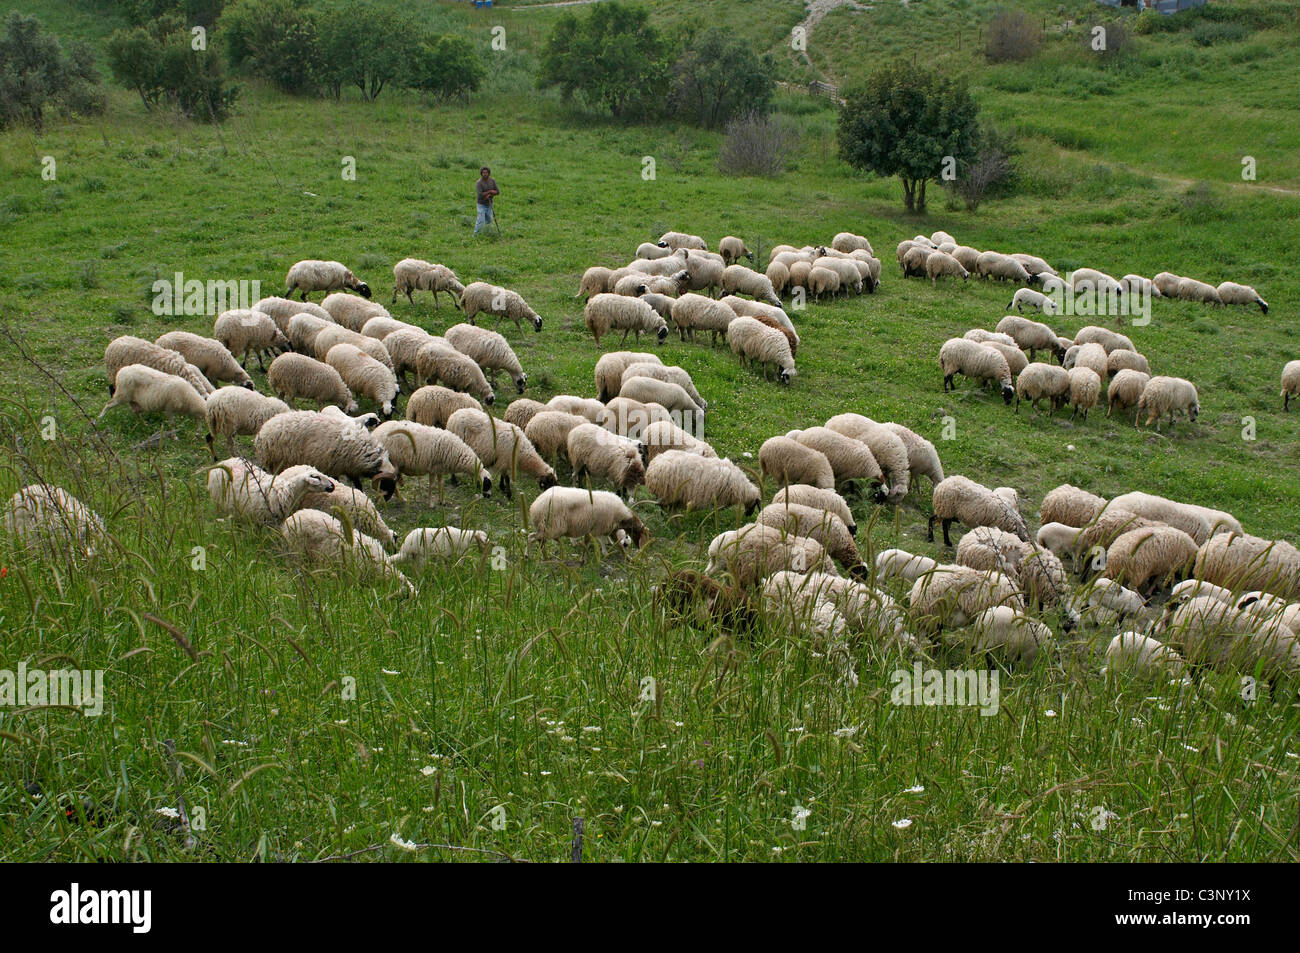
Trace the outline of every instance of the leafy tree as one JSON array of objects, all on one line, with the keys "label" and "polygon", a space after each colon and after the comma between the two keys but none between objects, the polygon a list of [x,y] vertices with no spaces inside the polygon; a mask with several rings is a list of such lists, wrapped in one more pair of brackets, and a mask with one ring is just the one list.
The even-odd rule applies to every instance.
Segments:
[{"label": "leafy tree", "polygon": [[39,133],[43,127],[45,110],[53,104],[73,113],[92,114],[103,111],[105,103],[101,80],[93,65],[93,52],[84,44],[73,44],[66,56],[56,36],[45,32],[38,20],[12,10],[5,19],[3,32],[0,36],[0,129],[15,122],[29,121]]},{"label": "leafy tree", "polygon": [[978,108],[962,83],[900,65],[877,70],[861,87],[848,92],[838,120],[839,157],[855,168],[884,176],[897,176],[902,180],[906,210],[924,212],[927,182],[939,175],[949,157],[958,165],[975,158],[978,129]]},{"label": "leafy tree", "polygon": [[692,114],[700,126],[716,128],[726,125],[732,118],[742,115],[765,115],[769,110],[775,86],[774,66],[769,56],[758,57],[746,42],[734,36],[730,38],[719,29],[712,29],[690,43],[673,66],[670,99],[678,114]]},{"label": "leafy tree", "polygon": [[290,93],[309,93],[315,86],[321,60],[315,13],[299,0],[236,0],[222,13],[218,29],[232,67],[266,79],[282,91]]},{"label": "leafy tree", "polygon": [[113,76],[119,83],[138,92],[147,109],[151,110],[165,102],[171,103],[188,117],[201,122],[220,121],[228,115],[238,92],[236,87],[227,86],[219,57],[212,50],[193,50],[190,28],[177,15],[165,15],[145,25],[117,31],[108,40],[107,53]]},{"label": "leafy tree", "polygon": [[335,98],[339,98],[344,86],[356,86],[366,101],[373,101],[385,87],[407,85],[410,75],[408,63],[418,58],[425,31],[411,18],[396,11],[366,3],[353,2],[325,12],[319,22],[319,56],[321,80]]},{"label": "leafy tree", "polygon": [[413,88],[430,93],[443,102],[455,98],[464,99],[479,88],[487,72],[468,38],[450,35],[424,40],[410,67],[409,85]]},{"label": "leafy tree", "polygon": [[649,24],[647,11],[643,7],[626,5],[616,1],[594,5],[585,19],[569,12],[560,17],[546,43],[537,80],[538,89],[559,86],[566,101],[578,92],[589,102],[608,109],[616,117],[648,116],[657,111],[666,87],[666,56],[665,45],[657,30]]}]

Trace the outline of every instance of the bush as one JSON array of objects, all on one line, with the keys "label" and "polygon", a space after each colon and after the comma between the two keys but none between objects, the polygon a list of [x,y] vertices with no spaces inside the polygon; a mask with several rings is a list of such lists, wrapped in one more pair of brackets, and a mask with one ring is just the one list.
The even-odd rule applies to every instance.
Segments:
[{"label": "bush", "polygon": [[106,104],[100,76],[95,69],[93,52],[86,44],[75,43],[65,55],[56,36],[45,32],[37,19],[14,12],[9,13],[4,22],[4,30],[0,37],[0,130],[16,122],[30,122],[38,132],[43,129],[45,111],[52,106],[58,106],[70,113],[88,115],[102,112]]},{"label": "bush", "polygon": [[732,175],[775,176],[784,171],[798,146],[799,136],[797,129],[780,117],[751,114],[733,120],[728,124],[719,155],[718,166],[721,172]]},{"label": "bush", "polygon": [[426,32],[415,20],[396,11],[366,3],[353,2],[341,7],[331,9],[321,16],[318,24],[320,80],[337,100],[345,86],[357,86],[365,101],[373,101],[386,86],[409,85],[411,74],[408,64],[420,58]]},{"label": "bush", "polygon": [[669,99],[673,115],[684,119],[688,116],[705,128],[719,128],[741,113],[764,115],[768,112],[775,87],[775,67],[770,57],[759,58],[748,43],[736,37],[729,39],[721,30],[713,29],[689,44],[672,67],[672,83]]},{"label": "bush", "polygon": [[1100,57],[1104,63],[1117,63],[1127,59],[1135,46],[1132,35],[1127,25],[1119,21],[1092,22],[1084,31],[1082,41],[1086,50]]},{"label": "bush", "polygon": [[1020,11],[1004,11],[997,14],[986,29],[985,56],[990,63],[1016,62],[1029,59],[1038,52],[1041,41],[1040,28],[1032,18]]},{"label": "bush", "polygon": [[298,0],[235,0],[220,17],[219,30],[231,66],[267,80],[280,90],[289,93],[307,93],[315,87],[320,58],[315,15]]},{"label": "bush", "polygon": [[468,38],[444,34],[436,39],[425,40],[411,64],[409,82],[411,87],[431,94],[441,101],[456,99],[466,100],[471,92],[477,91],[486,75],[486,71]]},{"label": "bush", "polygon": [[220,58],[213,51],[192,49],[190,29],[178,17],[169,15],[129,30],[118,30],[109,39],[106,52],[115,80],[138,93],[148,111],[168,102],[192,120],[219,122],[228,115],[238,93],[237,88],[226,84]]},{"label": "bush", "polygon": [[648,21],[648,13],[644,8],[625,5],[616,1],[595,5],[584,19],[567,12],[559,18],[546,42],[537,79],[537,88],[559,87],[566,102],[576,93],[592,104],[608,110],[615,117],[646,118],[659,113],[666,88],[667,58],[665,46],[658,32]]},{"label": "bush", "polygon": [[1238,42],[1250,36],[1252,32],[1251,28],[1243,23],[1235,22],[1206,22],[1198,23],[1191,33],[1191,38],[1197,46],[1207,47],[1223,43]]},{"label": "bush", "polygon": [[1010,136],[989,125],[979,130],[975,155],[965,163],[959,165],[957,177],[952,184],[952,191],[963,200],[968,210],[975,211],[986,198],[1004,194],[1010,190],[1015,178],[1015,169],[1013,157],[1020,152]]}]

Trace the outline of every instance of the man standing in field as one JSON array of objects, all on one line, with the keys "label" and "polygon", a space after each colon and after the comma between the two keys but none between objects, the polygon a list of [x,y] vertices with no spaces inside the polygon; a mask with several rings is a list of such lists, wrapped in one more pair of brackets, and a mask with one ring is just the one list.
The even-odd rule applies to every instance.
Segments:
[{"label": "man standing in field", "polygon": [[499,194],[499,190],[495,181],[491,176],[489,168],[485,166],[480,169],[480,177],[476,183],[477,220],[474,230],[475,235],[479,234],[480,229],[493,223],[493,201],[495,196]]}]

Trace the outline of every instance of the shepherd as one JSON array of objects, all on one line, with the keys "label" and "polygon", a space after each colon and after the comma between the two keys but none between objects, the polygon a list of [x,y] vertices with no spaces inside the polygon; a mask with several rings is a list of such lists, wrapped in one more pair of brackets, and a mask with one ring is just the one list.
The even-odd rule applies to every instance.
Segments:
[{"label": "shepherd", "polygon": [[479,234],[480,229],[494,223],[493,205],[495,196],[500,193],[495,180],[491,177],[490,168],[485,166],[480,169],[480,177],[476,183],[476,194],[477,218],[474,230],[475,235]]}]

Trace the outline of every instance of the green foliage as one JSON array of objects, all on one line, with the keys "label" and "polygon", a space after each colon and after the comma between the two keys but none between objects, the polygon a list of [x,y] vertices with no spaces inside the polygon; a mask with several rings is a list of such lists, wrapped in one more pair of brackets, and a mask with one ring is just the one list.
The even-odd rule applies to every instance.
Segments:
[{"label": "green foliage", "polygon": [[299,0],[235,0],[223,13],[219,22],[219,34],[232,67],[266,79],[282,91],[293,93],[310,92],[315,86],[320,59],[315,11]]},{"label": "green foliage", "polygon": [[4,22],[4,30],[0,37],[0,130],[16,122],[29,122],[39,132],[43,128],[45,111],[52,106],[58,106],[70,113],[86,115],[102,112],[105,104],[101,80],[93,64],[93,52],[85,44],[77,43],[65,54],[56,36],[44,30],[38,20],[11,10]]},{"label": "green foliage", "polygon": [[408,64],[420,57],[424,31],[412,17],[385,6],[354,1],[328,10],[319,18],[319,72],[323,83],[337,100],[344,87],[355,86],[367,102],[375,100],[387,86],[404,86],[409,76]]},{"label": "green foliage", "polygon": [[1206,47],[1226,43],[1241,41],[1251,35],[1252,31],[1248,25],[1238,22],[1211,22],[1207,21],[1198,24],[1191,32],[1191,37],[1194,43],[1198,46]]},{"label": "green foliage", "polygon": [[863,86],[849,91],[839,117],[838,140],[840,157],[854,168],[883,176],[898,176],[903,184],[906,210],[924,212],[926,182],[940,174],[945,157],[951,157],[959,165],[975,157],[979,110],[963,84],[934,74],[919,73],[900,63],[875,72]]},{"label": "green foliage", "polygon": [[446,35],[435,38],[424,39],[410,65],[409,86],[428,93],[443,102],[454,99],[467,100],[470,93],[479,89],[486,75],[486,70],[470,41],[465,37]]},{"label": "green foliage", "polygon": [[201,122],[219,122],[228,115],[239,91],[226,83],[220,58],[213,49],[194,50],[190,30],[178,16],[166,15],[145,25],[115,31],[108,41],[106,50],[111,72],[120,84],[137,92],[148,111],[166,103],[172,105],[189,118]]},{"label": "green foliage", "polygon": [[986,30],[985,55],[989,63],[1019,62],[1030,58],[1037,53],[1041,42],[1040,27],[1037,21],[1022,11],[1002,11],[990,22]]},{"label": "green foliage", "polygon": [[538,88],[559,87],[566,101],[578,92],[587,102],[622,118],[646,118],[659,112],[666,87],[666,48],[658,31],[649,22],[645,7],[627,5],[616,1],[595,5],[584,18],[568,12],[558,19],[546,43],[537,80]]},{"label": "green foliage", "polygon": [[707,128],[719,128],[743,113],[763,115],[769,111],[775,87],[775,67],[770,56],[759,57],[748,44],[717,29],[712,29],[690,43],[673,66],[670,99],[673,115],[680,119],[689,118]]}]

